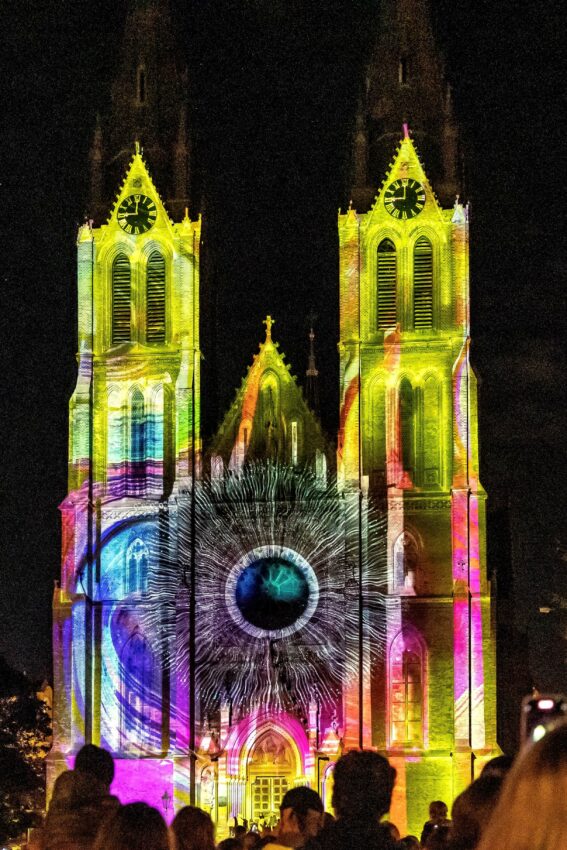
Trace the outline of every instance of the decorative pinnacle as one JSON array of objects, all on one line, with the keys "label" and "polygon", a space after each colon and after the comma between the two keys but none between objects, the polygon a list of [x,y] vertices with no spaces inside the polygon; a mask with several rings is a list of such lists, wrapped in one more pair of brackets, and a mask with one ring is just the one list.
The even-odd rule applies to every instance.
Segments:
[{"label": "decorative pinnacle", "polygon": [[272,325],[275,324],[275,320],[272,319],[271,315],[267,315],[266,319],[262,322],[266,327],[266,338],[265,342],[267,343],[272,341],[271,332]]},{"label": "decorative pinnacle", "polygon": [[403,129],[404,139],[409,139],[409,128],[407,123],[405,121],[403,124]]},{"label": "decorative pinnacle", "polygon": [[311,325],[309,335],[310,344],[310,348],[308,362],[308,368],[306,372],[307,376],[317,377],[319,373],[316,367],[314,344],[315,335],[313,327],[313,321],[314,317],[311,313]]}]

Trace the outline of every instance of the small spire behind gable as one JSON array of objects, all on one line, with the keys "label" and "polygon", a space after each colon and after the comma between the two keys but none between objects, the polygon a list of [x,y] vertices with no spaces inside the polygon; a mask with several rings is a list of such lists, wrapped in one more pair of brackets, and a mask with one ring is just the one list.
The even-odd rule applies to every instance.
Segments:
[{"label": "small spire behind gable", "polygon": [[306,371],[305,396],[310,409],[317,415],[319,415],[319,393],[318,380],[319,372],[316,366],[315,349],[314,343],[315,339],[315,333],[313,327],[316,317],[312,312],[308,317],[310,322],[308,367]]}]

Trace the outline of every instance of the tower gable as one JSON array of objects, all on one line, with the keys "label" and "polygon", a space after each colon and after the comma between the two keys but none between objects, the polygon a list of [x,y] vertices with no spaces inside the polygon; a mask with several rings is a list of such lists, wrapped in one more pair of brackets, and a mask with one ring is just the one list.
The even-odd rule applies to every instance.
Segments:
[{"label": "tower gable", "polygon": [[[365,227],[369,229],[376,225],[396,228],[407,223],[420,228],[425,222],[437,224],[446,218],[428,179],[406,125],[404,125],[404,136],[397,149],[396,153],[370,211],[365,218]],[[392,203],[388,204],[388,197],[392,191],[391,187],[398,181],[405,185],[410,181],[417,182],[424,189],[419,195],[415,206],[407,211],[395,208]]]},{"label": "tower gable", "polygon": [[161,198],[155,186],[144,161],[139,143],[136,142],[135,153],[131,161],[107,222],[108,232],[114,234],[121,233],[128,237],[146,236],[149,240],[158,233],[172,235],[173,227]]}]

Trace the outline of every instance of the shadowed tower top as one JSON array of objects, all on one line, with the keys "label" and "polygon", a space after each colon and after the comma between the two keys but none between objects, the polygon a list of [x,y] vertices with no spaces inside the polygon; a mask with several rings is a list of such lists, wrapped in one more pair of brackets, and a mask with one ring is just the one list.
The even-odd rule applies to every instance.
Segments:
[{"label": "shadowed tower top", "polygon": [[115,75],[112,83],[108,108],[104,116],[98,116],[90,152],[91,186],[89,212],[99,225],[107,215],[132,154],[134,141],[139,140],[155,181],[171,215],[178,218],[188,204],[190,171],[190,146],[187,119],[187,70],[174,35],[169,0],[128,0],[121,46],[115,61]]},{"label": "shadowed tower top", "polygon": [[453,117],[450,89],[445,79],[443,58],[435,43],[428,0],[381,0],[372,58],[367,70],[365,90],[358,108],[354,137],[351,199],[358,212],[367,211],[371,205],[393,157],[403,124],[408,124],[421,157],[427,164],[432,185],[444,206],[451,206],[459,189],[459,157],[457,129]]}]

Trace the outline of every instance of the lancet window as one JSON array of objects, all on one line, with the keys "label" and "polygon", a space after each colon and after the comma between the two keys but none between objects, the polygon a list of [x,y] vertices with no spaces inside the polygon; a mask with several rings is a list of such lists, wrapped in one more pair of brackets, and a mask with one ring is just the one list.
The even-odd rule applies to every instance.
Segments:
[{"label": "lancet window", "polygon": [[390,729],[391,745],[403,747],[408,746],[419,747],[423,745],[424,731],[424,674],[425,666],[424,649],[416,634],[411,630],[403,630],[393,641],[390,652]]},{"label": "lancet window", "polygon": [[397,317],[397,260],[395,247],[391,240],[385,238],[379,245],[377,251],[377,329],[385,329],[395,326]]},{"label": "lancet window", "polygon": [[155,751],[158,745],[159,725],[159,707],[161,699],[158,671],[149,643],[139,631],[135,631],[129,638],[123,648],[120,657],[120,736],[122,749],[149,752]]},{"label": "lancet window", "polygon": [[146,588],[147,584],[147,575],[149,560],[149,553],[147,545],[139,538],[137,538],[129,544],[126,555],[126,567],[127,589],[129,593],[143,592]]},{"label": "lancet window", "polygon": [[130,341],[131,335],[131,271],[129,259],[126,255],[120,254],[115,257],[112,267],[112,287],[111,340],[113,345]]},{"label": "lancet window", "polygon": [[165,259],[159,251],[153,251],[148,258],[146,277],[146,341],[150,343],[164,343],[166,338],[166,284]]},{"label": "lancet window", "polygon": [[401,382],[399,393],[399,418],[400,422],[399,437],[401,444],[399,453],[402,464],[403,470],[411,475],[413,471],[414,461],[414,452],[415,424],[413,390],[409,380],[405,379]]},{"label": "lancet window", "polygon": [[135,494],[140,493],[143,489],[145,481],[146,437],[146,421],[144,399],[140,390],[136,388],[131,395],[130,412],[129,481],[131,492]]},{"label": "lancet window", "polygon": [[422,236],[415,242],[413,269],[414,275],[413,298],[413,320],[415,330],[433,328],[433,255],[431,242],[426,237]]}]

